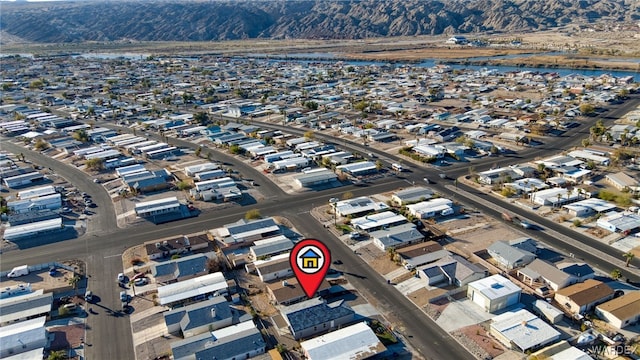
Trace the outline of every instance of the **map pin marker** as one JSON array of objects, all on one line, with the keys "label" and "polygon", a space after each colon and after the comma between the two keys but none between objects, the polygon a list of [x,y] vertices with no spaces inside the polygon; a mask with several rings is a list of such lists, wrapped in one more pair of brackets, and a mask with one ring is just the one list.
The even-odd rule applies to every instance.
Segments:
[{"label": "map pin marker", "polygon": [[289,259],[291,267],[301,287],[308,298],[312,298],[315,294],[322,282],[330,266],[331,262],[330,252],[326,245],[320,241],[315,239],[304,239],[296,244],[290,253]]}]

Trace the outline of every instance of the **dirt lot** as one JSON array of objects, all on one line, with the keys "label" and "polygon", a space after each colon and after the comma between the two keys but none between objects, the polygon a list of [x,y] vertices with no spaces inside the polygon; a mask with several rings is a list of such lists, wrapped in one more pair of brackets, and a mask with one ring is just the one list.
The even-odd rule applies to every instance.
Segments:
[{"label": "dirt lot", "polygon": [[503,347],[492,338],[488,334],[482,323],[465,327],[452,333],[452,335],[465,345],[467,349],[480,358],[494,358],[504,353]]},{"label": "dirt lot", "polygon": [[494,242],[498,240],[512,240],[523,236],[519,233],[492,218],[479,214],[474,213],[465,218],[437,224],[437,227],[450,234],[453,240],[452,245],[466,253],[473,253],[477,251],[485,249]]},{"label": "dirt lot", "polygon": [[[41,270],[31,272],[27,275],[11,279],[4,277],[0,283],[0,287],[4,288],[27,283],[31,284],[32,291],[42,289],[46,292],[58,292],[67,291],[72,289],[68,281],[73,277],[73,272],[59,267],[54,275],[49,275],[48,267],[46,267]],[[63,264],[76,267],[78,273],[84,273],[84,263],[73,261],[68,261]],[[77,287],[83,287],[80,282]]]}]

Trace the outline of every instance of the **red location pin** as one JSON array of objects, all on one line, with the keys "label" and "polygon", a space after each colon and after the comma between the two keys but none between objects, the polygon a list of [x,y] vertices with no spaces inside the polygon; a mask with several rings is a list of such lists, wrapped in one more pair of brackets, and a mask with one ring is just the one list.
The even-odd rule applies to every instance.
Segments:
[{"label": "red location pin", "polygon": [[304,239],[296,244],[290,253],[290,265],[301,287],[308,298],[312,298],[315,294],[322,282],[331,264],[331,257],[329,249],[321,241],[314,239]]}]

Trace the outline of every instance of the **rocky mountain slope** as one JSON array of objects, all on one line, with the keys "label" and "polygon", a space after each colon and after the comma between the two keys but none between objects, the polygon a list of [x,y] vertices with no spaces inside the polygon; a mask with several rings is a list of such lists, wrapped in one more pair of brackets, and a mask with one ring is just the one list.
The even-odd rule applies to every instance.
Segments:
[{"label": "rocky mountain slope", "polygon": [[87,1],[81,2],[1,3],[0,32],[31,42],[65,42],[130,40],[147,41],[196,41],[265,38],[353,39],[372,37],[425,35],[485,32],[517,32],[543,30],[571,24],[585,24],[607,20],[613,23],[640,22],[640,2],[635,0],[373,0],[312,0],[308,1],[290,0],[260,1]]}]

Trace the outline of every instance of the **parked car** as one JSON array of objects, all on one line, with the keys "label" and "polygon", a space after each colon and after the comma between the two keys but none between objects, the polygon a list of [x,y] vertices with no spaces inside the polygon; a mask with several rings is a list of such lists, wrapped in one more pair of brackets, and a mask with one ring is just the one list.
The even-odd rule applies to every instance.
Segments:
[{"label": "parked car", "polygon": [[55,276],[57,273],[57,268],[55,266],[51,266],[49,269],[49,275],[51,276]]},{"label": "parked car", "polygon": [[138,286],[142,286],[148,284],[148,279],[145,277],[140,277],[142,278],[137,278],[134,282],[135,285]]},{"label": "parked car", "polygon": [[128,302],[128,298],[129,299],[127,292],[126,294],[126,291],[121,291],[120,294],[120,300],[123,302]]},{"label": "parked car", "polygon": [[125,278],[126,279],[124,274],[123,273],[119,273],[117,276],[117,282],[121,282],[119,283],[125,282]]},{"label": "parked car", "polygon": [[93,301],[93,295],[92,291],[88,290],[85,293],[84,298],[86,302],[89,302]]}]

